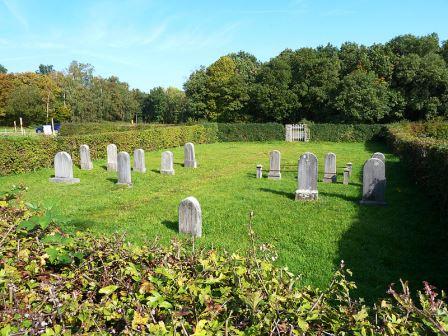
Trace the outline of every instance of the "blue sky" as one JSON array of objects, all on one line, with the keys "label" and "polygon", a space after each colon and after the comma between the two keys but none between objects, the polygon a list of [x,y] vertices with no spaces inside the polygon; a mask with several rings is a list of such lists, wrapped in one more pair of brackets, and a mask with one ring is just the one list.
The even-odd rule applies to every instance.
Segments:
[{"label": "blue sky", "polygon": [[448,39],[448,0],[311,0],[259,1],[149,0],[112,1],[76,0],[0,0],[0,62],[11,72],[35,71],[39,64],[53,64],[57,70],[66,69],[72,60],[93,64],[97,73],[104,77],[116,75],[134,87],[146,91],[155,86],[175,86],[180,88],[191,72],[201,65],[207,65],[226,53],[243,50],[251,53],[264,62],[286,48],[295,49],[308,46],[315,47],[329,42],[338,46],[345,41],[352,41],[368,45],[377,42],[384,42],[397,35],[408,33],[423,35],[436,32],[442,41]]}]

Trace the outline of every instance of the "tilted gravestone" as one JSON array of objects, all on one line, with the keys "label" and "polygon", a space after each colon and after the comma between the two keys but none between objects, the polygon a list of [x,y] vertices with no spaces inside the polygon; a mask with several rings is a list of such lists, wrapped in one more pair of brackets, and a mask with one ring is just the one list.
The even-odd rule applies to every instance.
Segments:
[{"label": "tilted gravestone", "polygon": [[313,153],[307,152],[300,157],[298,164],[298,188],[295,193],[295,200],[317,200],[318,198],[317,182],[318,176],[318,161],[316,157]]},{"label": "tilted gravestone", "polygon": [[268,178],[271,179],[281,179],[281,171],[280,173],[281,165],[281,155],[280,151],[276,150],[272,150],[269,155],[270,161],[270,169],[268,174]]},{"label": "tilted gravestone", "polygon": [[194,144],[192,143],[186,143],[184,146],[184,167],[195,168],[197,167],[197,163],[195,157],[195,151]]},{"label": "tilted gravestone", "polygon": [[363,168],[363,195],[362,199],[360,203],[370,205],[386,205],[385,199],[386,183],[385,170],[385,166],[384,162],[380,159],[376,158],[372,158],[367,160]]},{"label": "tilted gravestone", "polygon": [[375,158],[380,159],[384,164],[386,160],[385,159],[385,155],[383,153],[379,152],[375,152],[372,156],[371,158]]},{"label": "tilted gravestone", "polygon": [[117,171],[117,146],[114,144],[109,144],[107,147],[107,170],[110,171]]},{"label": "tilted gravestone", "polygon": [[136,149],[134,152],[134,171],[144,173],[146,172],[145,159],[145,154],[143,149]]},{"label": "tilted gravestone", "polygon": [[90,150],[88,145],[85,144],[80,146],[80,168],[83,170],[89,170],[93,169],[93,165],[90,156]]},{"label": "tilted gravestone", "polygon": [[161,161],[160,172],[161,174],[170,175],[174,175],[175,173],[173,166],[174,165],[173,161],[173,153],[170,151],[164,151],[161,156]]},{"label": "tilted gravestone", "polygon": [[350,173],[349,168],[345,168],[343,172],[343,183],[344,185],[348,185],[349,183]]},{"label": "tilted gravestone", "polygon": [[325,155],[324,162],[324,173],[323,182],[330,183],[336,183],[337,181],[336,157],[336,155],[335,154],[330,152]]},{"label": "tilted gravestone", "polygon": [[119,152],[117,158],[117,171],[118,179],[117,184],[120,185],[125,185],[132,186],[131,173],[130,155],[126,152]]},{"label": "tilted gravestone", "polygon": [[70,155],[66,152],[58,152],[55,156],[54,161],[55,173],[55,177],[48,179],[52,182],[59,183],[79,183],[81,179],[73,177],[73,163]]},{"label": "tilted gravestone", "polygon": [[260,165],[259,163],[256,167],[257,171],[256,169],[256,178],[259,179],[263,178],[262,167],[261,163]]},{"label": "tilted gravestone", "polygon": [[183,233],[187,233],[192,235],[196,237],[202,237],[202,211],[198,200],[194,197],[191,196],[181,201],[178,209],[179,225],[179,232]]}]

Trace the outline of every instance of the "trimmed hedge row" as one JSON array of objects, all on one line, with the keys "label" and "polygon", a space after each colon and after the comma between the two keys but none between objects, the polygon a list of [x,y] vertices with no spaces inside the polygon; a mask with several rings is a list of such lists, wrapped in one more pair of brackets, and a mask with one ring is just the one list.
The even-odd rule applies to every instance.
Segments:
[{"label": "trimmed hedge row", "polygon": [[53,138],[43,137],[17,138],[12,139],[8,138],[0,138],[0,175],[5,175],[30,171],[45,167],[52,167],[54,156],[58,151],[65,151],[70,153],[74,162],[78,162],[79,158],[79,148],[81,144],[89,144],[92,159],[106,158],[106,146],[110,143],[115,143],[120,151],[127,151],[131,153],[137,148],[142,148],[146,150],[155,150],[163,148],[180,146],[189,141],[196,143],[211,143],[217,141],[216,130],[212,128],[205,127],[201,125],[196,125],[192,126],[155,127],[144,130],[95,134]]},{"label": "trimmed hedge row", "polygon": [[307,124],[310,131],[310,137],[311,141],[321,141],[344,142],[360,142],[378,139],[383,137],[384,133],[384,125],[374,124],[373,125],[367,124],[315,124],[311,123]]},{"label": "trimmed hedge row", "polygon": [[426,125],[419,123],[403,123],[401,124],[392,124],[387,127],[386,138],[389,145],[393,151],[409,168],[415,179],[414,180],[423,187],[429,198],[433,199],[440,210],[441,217],[448,214],[448,196],[447,192],[448,188],[448,141],[444,140],[438,140],[434,138],[423,138],[418,136],[420,131]]},{"label": "trimmed hedge row", "polygon": [[169,126],[171,125],[153,124],[141,124],[133,125],[129,123],[115,122],[88,122],[84,123],[63,123],[58,135],[65,136],[70,136],[90,134],[106,133],[115,132],[119,132],[137,130],[142,130],[155,127],[160,127]]},{"label": "trimmed hedge row", "polygon": [[285,140],[285,130],[283,125],[276,123],[250,123],[246,124],[242,123],[216,123],[214,124],[208,124],[209,127],[215,127],[216,129],[218,141],[224,142],[243,141],[264,141]]}]

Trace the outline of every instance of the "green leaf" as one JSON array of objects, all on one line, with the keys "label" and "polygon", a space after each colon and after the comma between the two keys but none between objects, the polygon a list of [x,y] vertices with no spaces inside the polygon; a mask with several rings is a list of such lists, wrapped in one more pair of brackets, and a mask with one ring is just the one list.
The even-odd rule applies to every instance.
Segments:
[{"label": "green leaf", "polygon": [[105,287],[104,287],[100,289],[99,288],[99,293],[102,294],[108,295],[112,293],[118,289],[118,286],[114,285],[110,285]]}]

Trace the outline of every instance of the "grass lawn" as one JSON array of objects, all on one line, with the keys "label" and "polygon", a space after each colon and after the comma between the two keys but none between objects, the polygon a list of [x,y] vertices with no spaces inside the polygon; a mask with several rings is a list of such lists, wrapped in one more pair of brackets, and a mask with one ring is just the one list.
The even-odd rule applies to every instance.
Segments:
[{"label": "grass lawn", "polygon": [[[94,161],[94,171],[81,171],[76,167],[74,176],[82,179],[80,184],[64,185],[47,182],[54,169],[42,169],[36,172],[0,178],[0,191],[7,191],[11,185],[22,183],[29,187],[26,200],[45,206],[53,206],[55,213],[66,220],[66,227],[72,229],[90,229],[99,235],[110,234],[115,231],[126,232],[129,240],[140,243],[158,236],[166,244],[177,234],[177,208],[180,201],[187,196],[195,196],[201,204],[203,213],[203,235],[198,244],[241,251],[248,245],[247,230],[248,215],[251,210],[255,212],[254,227],[260,241],[274,244],[279,254],[278,265],[287,265],[293,272],[303,274],[303,283],[325,286],[342,259],[353,272],[359,287],[358,294],[368,299],[384,296],[389,284],[403,278],[411,281],[411,286],[420,287],[422,280],[428,280],[436,285],[447,284],[448,276],[442,271],[447,250],[436,244],[440,233],[435,225],[437,212],[431,208],[431,203],[407,175],[405,167],[379,143],[298,143],[273,142],[269,143],[224,143],[196,146],[198,169],[182,168],[183,148],[173,148],[176,176],[163,176],[158,173],[161,151],[146,153],[147,174],[132,173],[133,188],[116,187],[116,174],[105,171],[105,160]],[[318,183],[319,198],[317,202],[294,202],[294,192],[296,188],[297,160],[306,150],[315,153],[319,161],[319,178],[323,177],[323,156],[330,151],[336,153],[339,177],[336,184]],[[384,207],[360,206],[362,164],[375,151],[386,152],[387,198],[388,205]],[[282,152],[282,179],[278,181],[265,178],[261,180],[255,179],[256,163],[263,164],[266,176],[269,165],[268,152],[276,148]],[[348,161],[353,162],[352,184],[342,185],[342,169]]]}]

